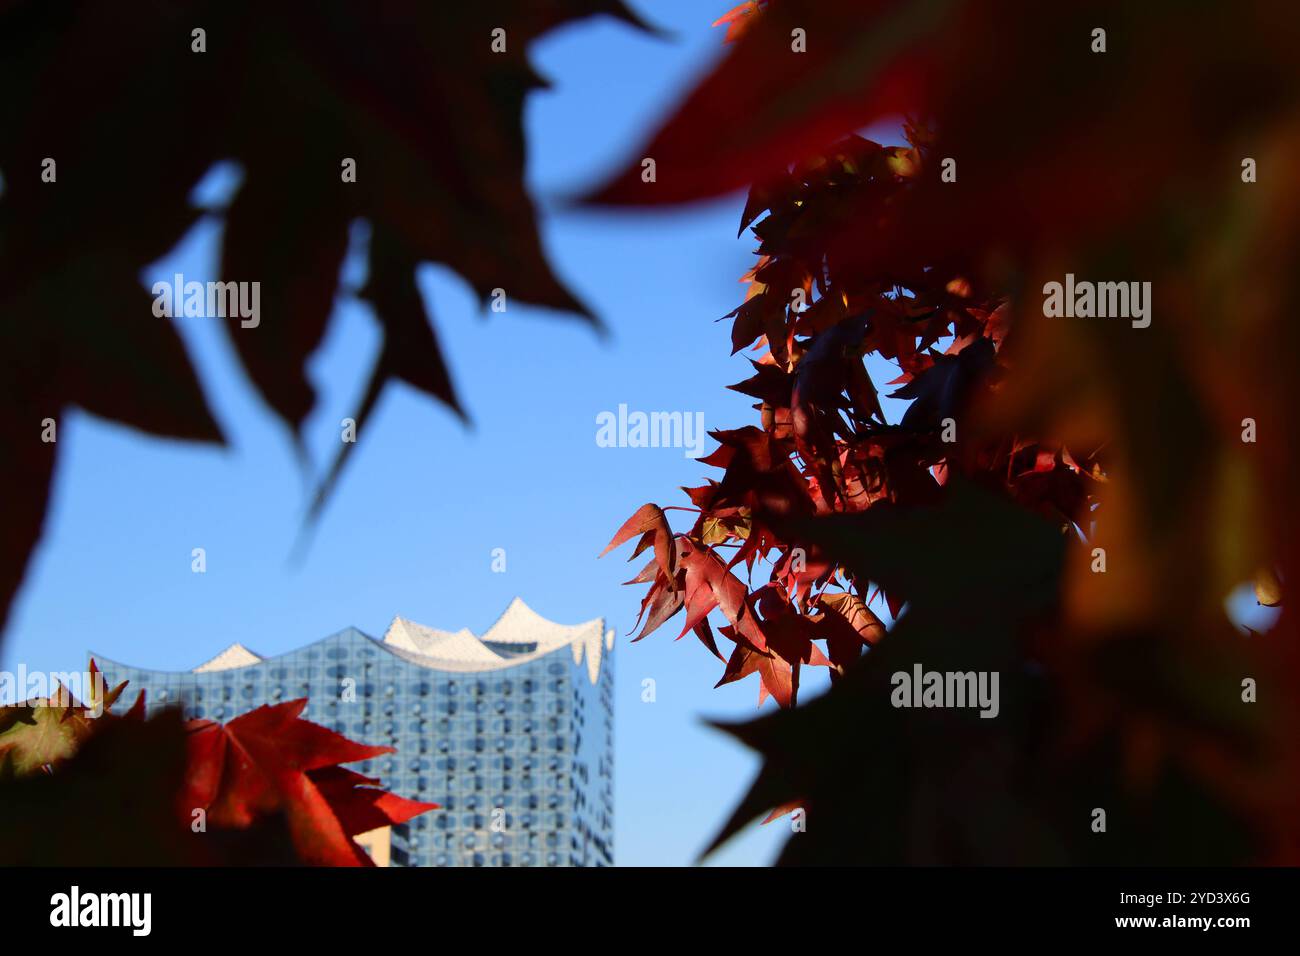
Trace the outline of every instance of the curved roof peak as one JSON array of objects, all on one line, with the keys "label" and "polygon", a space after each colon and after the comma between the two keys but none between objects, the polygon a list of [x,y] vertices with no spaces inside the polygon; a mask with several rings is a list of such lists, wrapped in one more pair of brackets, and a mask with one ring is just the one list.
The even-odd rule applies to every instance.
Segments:
[{"label": "curved roof peak", "polygon": [[565,625],[554,622],[537,613],[520,598],[516,596],[497,620],[479,639],[484,642],[507,644],[536,643],[542,648],[550,649],[574,642],[577,637],[595,627],[603,631],[603,622],[598,619],[575,625]]},{"label": "curved roof peak", "polygon": [[425,656],[463,663],[481,663],[490,664],[503,662],[504,658],[492,651],[470,631],[464,628],[456,632],[450,632],[424,626],[398,616],[393,621],[383,639],[383,643]]},{"label": "curved roof peak", "polygon": [[[563,625],[545,618],[532,609],[520,597],[515,597],[496,621],[479,636],[466,629],[450,632],[427,627],[401,617],[395,617],[383,639],[384,644],[397,651],[427,659],[429,666],[456,666],[478,670],[511,664],[567,646],[572,648],[575,664],[580,664],[585,656],[592,683],[598,678],[602,646],[605,636],[603,619],[598,618],[576,625]],[[493,648],[519,645],[519,653],[508,651],[500,653]]]},{"label": "curved roof peak", "polygon": [[195,668],[193,672],[198,673],[226,670],[261,662],[263,658],[236,641],[208,661]]}]

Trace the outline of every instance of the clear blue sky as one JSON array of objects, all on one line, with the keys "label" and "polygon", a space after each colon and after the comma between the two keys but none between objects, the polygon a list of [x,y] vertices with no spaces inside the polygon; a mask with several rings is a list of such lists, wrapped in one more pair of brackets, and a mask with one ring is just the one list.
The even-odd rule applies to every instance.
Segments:
[{"label": "clear blue sky", "polygon": [[[612,329],[605,343],[580,323],[511,304],[508,314],[484,316],[464,282],[443,268],[428,266],[423,286],[474,429],[466,430],[439,405],[392,385],[365,433],[301,563],[290,560],[307,492],[286,436],[250,389],[220,334],[203,319],[176,319],[233,446],[227,451],[155,440],[81,414],[70,417],[59,436],[61,457],[46,534],[19,599],[2,653],[5,668],[80,669],[91,647],[124,663],[187,670],[237,640],[266,655],[285,652],[352,624],[378,637],[396,613],[439,628],[485,630],[517,594],[548,618],[571,624],[602,615],[616,630],[616,859],[622,865],[678,865],[690,862],[725,819],[757,767],[748,752],[703,725],[703,717],[738,719],[755,714],[756,679],[713,690],[721,668],[691,637],[675,644],[672,624],[635,646],[627,642],[642,590],[619,585],[634,573],[624,550],[597,562],[595,558],[620,523],[644,501],[684,504],[679,488],[716,473],[672,449],[604,449],[595,444],[596,414],[618,408],[704,413],[707,428],[734,427],[756,421],[747,399],[723,387],[750,374],[741,356],[729,360],[729,323],[713,321],[739,304],[754,242],[735,238],[742,196],[680,212],[629,215],[573,212],[555,201],[582,190],[628,155],[691,80],[724,50],[710,22],[730,4],[642,0],[633,5],[676,36],[668,40],[644,36],[611,21],[593,21],[558,32],[534,48],[534,63],[554,85],[529,103],[530,183],[543,206],[544,240],[559,273]],[[308,423],[308,441],[318,469],[338,445],[338,422],[353,411],[377,342],[373,321],[364,306],[341,298],[329,338],[311,365],[322,403]],[[142,278],[212,278],[217,224],[207,220]],[[711,860],[723,864],[767,864],[782,842],[784,823],[752,828]],[[191,574],[191,548],[207,549],[208,573]],[[649,676],[657,683],[657,702],[641,703],[641,682]],[[508,572],[492,573],[491,551],[506,548]],[[894,374],[873,366],[880,385]],[[885,403],[893,421],[901,403]]]}]

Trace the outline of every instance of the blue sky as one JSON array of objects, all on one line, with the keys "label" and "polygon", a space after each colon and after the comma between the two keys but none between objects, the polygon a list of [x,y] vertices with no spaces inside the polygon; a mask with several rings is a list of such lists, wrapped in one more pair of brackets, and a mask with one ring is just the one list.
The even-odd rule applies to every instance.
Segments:
[{"label": "blue sky", "polygon": [[[753,422],[750,400],[723,387],[749,375],[742,357],[729,360],[729,323],[713,321],[739,304],[754,243],[735,239],[742,196],[681,212],[627,215],[573,211],[562,202],[624,159],[698,73],[723,51],[712,5],[677,1],[635,4],[645,16],[677,35],[657,39],[604,19],[567,28],[534,47],[534,64],[554,85],[529,103],[530,183],[543,209],[544,240],[557,271],[606,322],[613,335],[604,342],[578,321],[510,304],[507,314],[483,314],[466,284],[444,268],[427,266],[422,285],[474,427],[467,431],[445,409],[405,388],[390,385],[302,559],[292,557],[308,488],[285,433],[253,393],[218,330],[205,319],[176,319],[232,446],[225,450],[153,439],[83,414],[70,416],[59,435],[61,457],[46,532],[16,606],[2,654],[5,668],[79,669],[91,648],[125,663],[188,670],[236,640],[265,655],[288,651],[352,624],[379,637],[395,614],[441,628],[486,629],[516,594],[548,618],[572,624],[602,615],[616,631],[616,858],[620,864],[678,865],[690,862],[725,819],[757,767],[747,751],[702,724],[705,717],[739,719],[756,713],[756,679],[713,690],[722,668],[692,638],[674,644],[671,624],[636,646],[627,642],[642,590],[619,585],[635,573],[624,551],[595,560],[615,530],[641,503],[686,504],[679,489],[713,472],[674,449],[597,447],[596,415],[625,403],[633,410],[703,412],[708,429]],[[306,429],[317,470],[338,446],[338,423],[354,410],[378,339],[367,308],[340,297],[329,338],[310,366],[322,400]],[[209,218],[141,277],[146,285],[180,270],[191,280],[212,278],[219,223]],[[783,837],[776,823],[737,839],[714,863],[769,863]],[[191,549],[206,548],[207,574],[191,573]],[[507,573],[491,572],[492,549],[506,549]],[[656,680],[657,702],[641,703],[641,683]]]},{"label": "blue sky", "polygon": [[[648,19],[676,33],[670,40],[646,36],[608,20],[569,27],[534,47],[534,64],[554,85],[528,104],[529,181],[542,208],[543,238],[559,275],[605,320],[613,335],[604,342],[579,322],[511,303],[507,314],[483,314],[467,285],[443,267],[426,266],[422,285],[473,427],[467,431],[442,407],[402,387],[390,385],[304,555],[292,556],[308,489],[286,435],[247,384],[225,340],[205,319],[176,319],[232,445],[226,450],[155,440],[79,413],[59,433],[61,457],[47,530],[17,604],[2,655],[5,668],[78,669],[90,648],[129,664],[187,670],[236,640],[265,655],[285,652],[352,624],[379,637],[395,614],[440,628],[486,630],[516,594],[553,621],[575,623],[602,615],[616,631],[616,859],[625,866],[691,863],[745,790],[758,764],[744,749],[703,725],[704,718],[742,719],[756,713],[756,679],[713,690],[722,667],[691,638],[674,644],[671,624],[637,645],[627,643],[642,590],[620,586],[639,566],[624,563],[630,548],[595,560],[615,529],[642,503],[684,504],[679,488],[715,472],[671,449],[597,447],[596,416],[626,403],[632,410],[703,412],[708,429],[755,422],[749,399],[723,387],[750,374],[742,356],[729,359],[729,323],[713,321],[739,304],[754,242],[735,238],[742,196],[681,211],[636,214],[577,212],[562,203],[627,158],[657,119],[724,48],[709,23],[729,5],[661,0],[634,4]],[[316,469],[337,449],[339,421],[355,409],[378,339],[367,308],[340,297],[330,335],[310,367],[322,401],[306,427]],[[212,278],[219,223],[209,218],[141,278]],[[751,829],[711,859],[718,864],[770,863],[784,836],[781,822]],[[191,574],[191,549],[206,548],[208,573]],[[491,571],[494,548],[506,549],[507,572]],[[656,681],[656,702],[640,701],[644,678]],[[880,386],[895,373],[869,365]],[[1250,613],[1254,602],[1242,595],[1233,606]],[[885,401],[893,421],[902,403]]]}]

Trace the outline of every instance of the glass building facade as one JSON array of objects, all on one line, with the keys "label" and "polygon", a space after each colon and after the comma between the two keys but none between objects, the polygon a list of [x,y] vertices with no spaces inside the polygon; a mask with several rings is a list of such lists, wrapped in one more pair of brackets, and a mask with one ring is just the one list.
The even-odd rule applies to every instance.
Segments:
[{"label": "glass building facade", "polygon": [[397,748],[395,753],[350,765],[401,796],[438,803],[441,807],[391,829],[391,866],[597,866],[613,864],[613,713],[612,636],[600,619],[575,626],[562,626],[539,617],[518,599],[483,636],[438,631],[396,618],[382,641],[351,627],[292,652],[264,659],[237,644],[193,672],[166,672],[124,665],[92,652],[110,686],[128,679],[128,699],[145,690],[148,711],[179,704],[186,716],[225,721],[262,705],[308,697],[303,716],[358,741]]}]

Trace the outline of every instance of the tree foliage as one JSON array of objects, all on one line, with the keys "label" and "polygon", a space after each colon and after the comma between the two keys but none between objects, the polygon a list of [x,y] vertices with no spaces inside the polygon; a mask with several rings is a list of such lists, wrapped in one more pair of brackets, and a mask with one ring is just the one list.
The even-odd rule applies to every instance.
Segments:
[{"label": "tree foliage", "polygon": [[[721,446],[702,462],[723,472],[687,492],[698,515],[689,530],[646,529],[639,545],[664,553],[629,583],[647,585],[641,638],[677,614],[725,663],[723,682],[755,673],[781,710],[727,730],[764,755],[762,771],[718,840],[762,814],[804,807],[808,829],[788,840],[782,862],[1295,862],[1300,853],[1300,666],[1290,606],[1269,633],[1244,635],[1227,621],[1224,597],[1259,575],[1261,600],[1274,605],[1297,570],[1296,462],[1295,306],[1300,196],[1288,171],[1300,167],[1294,18],[1278,21],[1275,4],[1092,4],[777,0],[745,4],[723,17],[735,46],[636,155],[656,158],[658,182],[641,182],[635,162],[590,197],[597,204],[644,205],[684,202],[751,185],[741,222],[759,242],[747,298],[733,314],[732,349],[761,348],[750,378],[730,387],[756,399],[758,423],[712,433]],[[1142,329],[1120,319],[1046,317],[1039,289],[1066,276],[1153,283],[1153,323]],[[1001,714],[891,706],[891,674],[914,669],[1001,674]],[[900,423],[886,423],[862,358],[873,353],[899,365],[896,396],[912,401]],[[853,131],[903,113],[908,147],[881,147]],[[802,667],[831,666],[830,692],[796,707]],[[715,612],[732,648],[718,654],[708,616]],[[887,632],[871,609],[875,597],[898,619]],[[1242,700],[1246,678],[1263,687],[1255,704]],[[1107,810],[1108,832],[1093,832],[1094,809]]]},{"label": "tree foliage", "polygon": [[[237,161],[243,183],[222,216],[221,281],[261,282],[261,322],[246,329],[237,315],[222,322],[244,371],[302,451],[300,430],[316,399],[305,365],[324,338],[337,294],[341,266],[360,221],[368,226],[368,279],[358,295],[375,309],[383,343],[354,418],[360,431],[388,381],[402,381],[465,416],[414,278],[417,264],[436,261],[454,269],[485,299],[497,288],[516,300],[593,318],[553,274],[543,252],[524,178],[523,107],[527,94],[543,84],[527,60],[531,41],[557,26],[603,12],[636,24],[619,0],[504,0],[465,4],[330,0],[302,8],[235,0],[194,0],[172,4],[63,3],[11,0],[0,4],[0,172],[0,445],[6,454],[0,482],[8,528],[0,559],[0,630],[42,526],[58,444],[42,440],[43,422],[74,406],[156,436],[219,443],[225,439],[172,322],[155,316],[139,273],[170,250],[203,213],[190,202],[192,189],[218,160]],[[346,442],[318,484],[311,512],[320,508],[353,444]],[[342,180],[343,160],[356,160],[355,182]],[[41,178],[46,158],[55,160],[53,183]]]},{"label": "tree foliage", "polygon": [[[373,866],[352,836],[405,821],[438,805],[405,799],[379,788],[377,782],[341,765],[395,751],[391,747],[362,745],[300,717],[305,699],[260,707],[223,724],[206,720],[182,721],[174,709],[145,720],[143,691],[126,714],[114,714],[111,709],[126,688],[126,681],[83,704],[66,687],[0,710],[0,859],[7,865],[298,865]],[[99,671],[91,660],[92,687]]]}]

